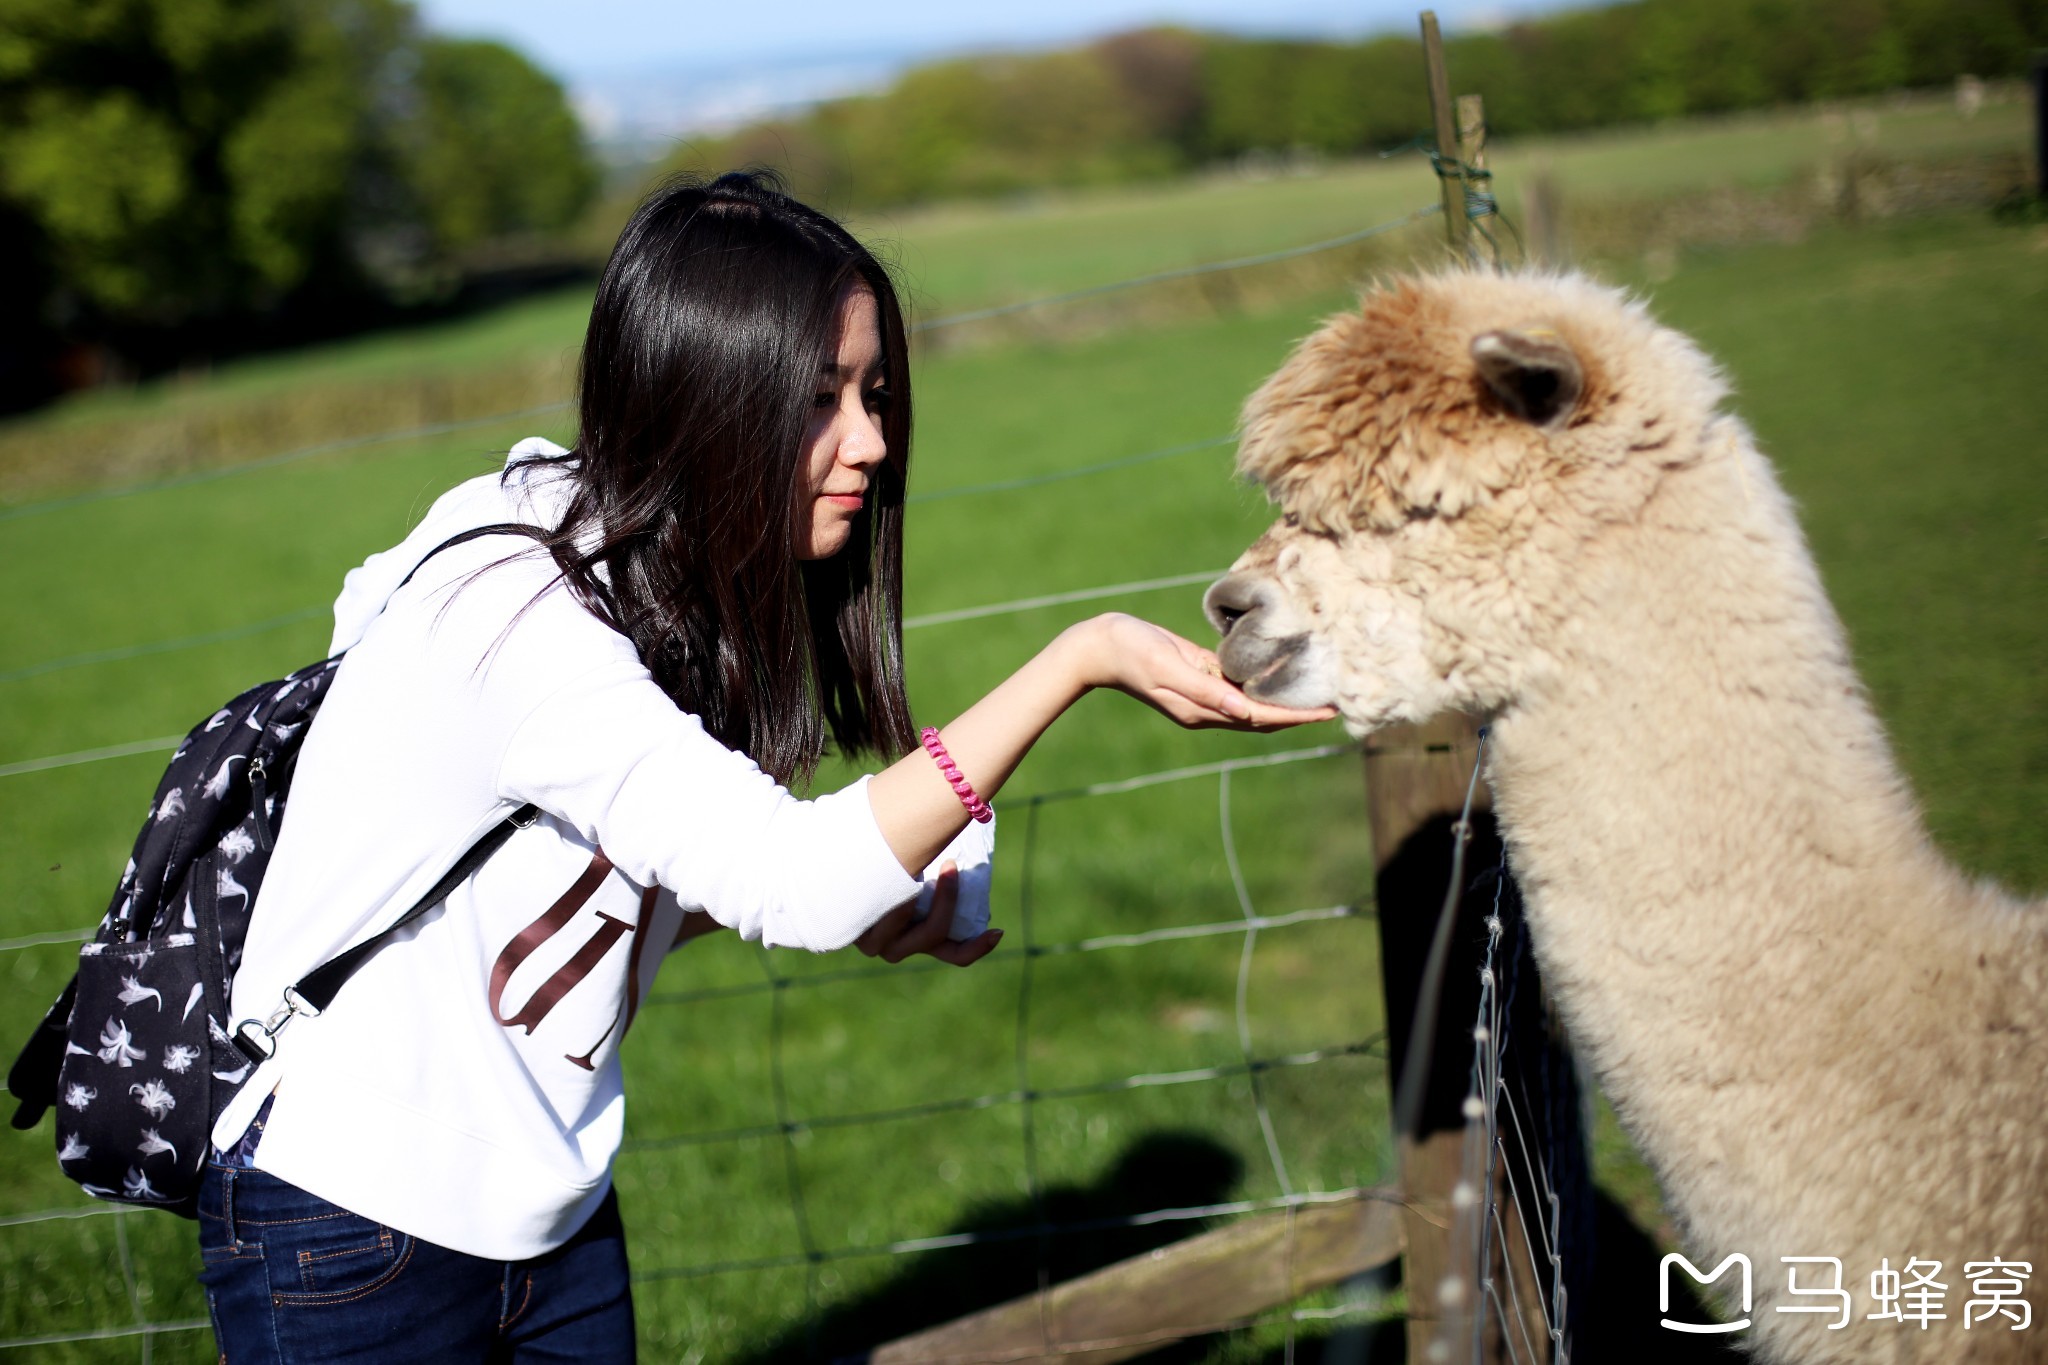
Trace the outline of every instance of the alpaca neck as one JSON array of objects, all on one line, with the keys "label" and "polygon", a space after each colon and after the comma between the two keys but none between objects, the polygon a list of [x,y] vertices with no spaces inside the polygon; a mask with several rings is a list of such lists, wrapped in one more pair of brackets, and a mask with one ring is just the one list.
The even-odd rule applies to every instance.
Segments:
[{"label": "alpaca neck", "polygon": [[[1566,639],[1552,674],[1496,718],[1490,776],[1544,972],[1580,1047],[1689,1222],[1714,1241],[1754,1235],[1731,1188],[1751,1177],[1742,1167],[1771,1115],[1823,1102],[1859,1028],[1884,1029],[1872,1010],[1938,954],[1963,951],[1937,921],[1961,883],[1930,851],[1786,502],[1766,464],[1742,441],[1721,456],[1669,476],[1636,524],[1602,533],[1594,562],[1573,576]],[[1852,992],[1838,984],[1846,955],[1897,965],[1894,977],[1859,972]]]}]

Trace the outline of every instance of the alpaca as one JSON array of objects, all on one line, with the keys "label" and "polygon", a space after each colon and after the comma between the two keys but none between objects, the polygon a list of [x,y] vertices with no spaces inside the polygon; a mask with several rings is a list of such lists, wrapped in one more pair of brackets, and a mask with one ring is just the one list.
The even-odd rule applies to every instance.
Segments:
[{"label": "alpaca", "polygon": [[[1579,276],[1458,272],[1388,282],[1306,340],[1245,405],[1239,464],[1284,514],[1205,598],[1224,671],[1252,696],[1292,707],[1336,705],[1354,736],[1451,709],[1490,718],[1488,775],[1542,970],[1577,1045],[1660,1178],[1688,1255],[1703,1272],[1743,1252],[1753,1265],[1752,1326],[1732,1337],[1767,1362],[2048,1362],[2048,907],[1971,882],[1932,849],[1850,659],[1786,496],[1740,420],[1720,410],[1727,389],[1712,362],[1637,303]],[[1943,1294],[1903,1322],[1873,1295],[1931,1279]],[[2023,1293],[1999,1295],[1987,1261],[2029,1262]]]}]

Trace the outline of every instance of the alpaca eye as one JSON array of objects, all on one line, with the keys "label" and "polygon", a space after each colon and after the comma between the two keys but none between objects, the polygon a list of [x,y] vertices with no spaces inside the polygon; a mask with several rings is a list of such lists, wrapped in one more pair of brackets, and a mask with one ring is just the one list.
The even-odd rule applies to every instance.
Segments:
[{"label": "alpaca eye", "polygon": [[1298,529],[1300,526],[1300,518],[1298,514],[1292,512],[1288,512],[1283,515],[1282,521],[1284,525],[1291,529]]}]

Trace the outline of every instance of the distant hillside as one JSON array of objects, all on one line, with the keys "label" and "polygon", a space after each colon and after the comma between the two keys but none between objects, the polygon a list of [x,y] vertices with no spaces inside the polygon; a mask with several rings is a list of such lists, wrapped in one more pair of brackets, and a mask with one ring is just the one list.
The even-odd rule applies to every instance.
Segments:
[{"label": "distant hillside", "polygon": [[[913,69],[882,93],[831,100],[796,118],[767,122],[687,145],[663,169],[710,171],[753,162],[780,166],[803,194],[843,209],[1161,176],[1245,154],[1301,150],[1341,156],[1402,145],[1427,125],[1418,42],[1393,35],[1354,43],[1253,40],[1160,27],[1120,35],[1081,48],[950,60]],[[1639,0],[1568,12],[1450,39],[1448,61],[1456,90],[1484,92],[1492,131],[1508,135],[1593,128],[1946,84],[1967,73],[1989,78],[2018,76],[2048,37],[2048,0]]]}]

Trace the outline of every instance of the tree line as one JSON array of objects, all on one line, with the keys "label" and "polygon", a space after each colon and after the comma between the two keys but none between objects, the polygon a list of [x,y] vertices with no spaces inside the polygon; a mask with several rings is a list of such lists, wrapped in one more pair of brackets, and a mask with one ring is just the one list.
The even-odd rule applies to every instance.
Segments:
[{"label": "tree line", "polygon": [[0,411],[95,377],[69,372],[113,357],[142,368],[336,329],[447,293],[465,261],[492,243],[562,230],[584,213],[598,176],[561,88],[519,54],[500,44],[427,35],[403,0],[0,0],[0,317]]},{"label": "tree line", "polygon": [[[426,34],[408,0],[0,0],[0,412],[117,372],[153,372],[187,360],[346,331],[444,303],[481,266],[563,256],[562,234],[586,215],[599,176],[561,87],[507,46]],[[663,170],[770,164],[786,170],[799,193],[838,210],[1161,177],[1268,150],[1350,155],[1404,145],[1428,125],[1417,42],[1397,35],[1350,42],[1262,40],[1155,27],[1060,51],[979,56],[915,67],[882,92],[828,101],[801,114],[682,144]],[[2048,38],[2048,0],[1634,0],[1451,37],[1447,55],[1457,89],[1484,91],[1493,131],[1507,135],[1588,128],[1944,84],[1961,74],[2016,76]]]},{"label": "tree line", "polygon": [[[670,167],[700,171],[756,161],[784,168],[800,190],[842,209],[1164,176],[1248,153],[1297,150],[1340,156],[1398,147],[1429,126],[1418,41],[1391,35],[1353,43],[1245,39],[1162,27],[1125,34],[1071,50],[965,58],[914,68],[884,92],[835,100],[798,115],[683,146]],[[1484,92],[1490,128],[1500,135],[1579,130],[1944,84],[1966,73],[1988,78],[2018,76],[2048,37],[2048,0],[1637,0],[1633,3],[1567,12],[1449,38],[1446,58],[1457,90]]]}]

